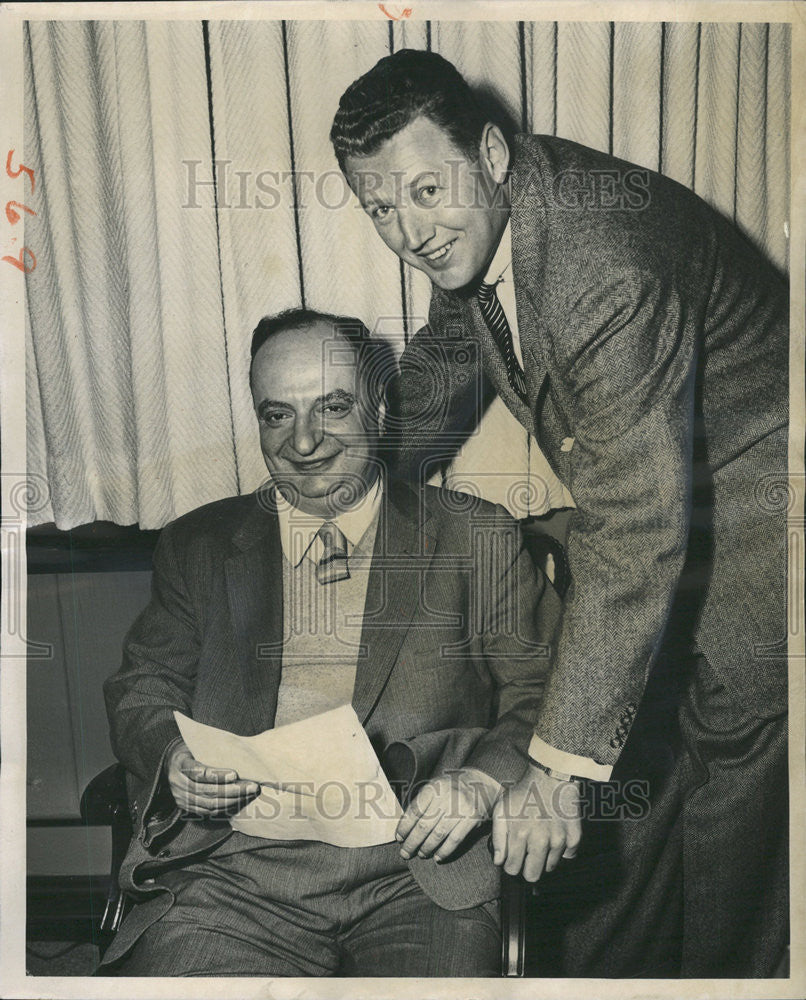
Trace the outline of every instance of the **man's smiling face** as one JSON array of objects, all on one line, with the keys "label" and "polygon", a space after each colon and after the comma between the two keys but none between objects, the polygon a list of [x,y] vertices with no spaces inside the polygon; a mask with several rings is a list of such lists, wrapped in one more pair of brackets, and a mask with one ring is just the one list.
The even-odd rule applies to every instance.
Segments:
[{"label": "man's smiling face", "polygon": [[426,273],[435,285],[448,290],[460,288],[481,276],[494,253],[507,222],[509,210],[505,180],[508,163],[508,149],[496,126],[488,126],[482,139],[478,161],[471,163],[443,129],[422,114],[386,141],[375,153],[365,156],[348,156],[344,162],[347,179],[384,242],[404,261]]},{"label": "man's smiling face", "polygon": [[357,503],[377,477],[377,415],[368,411],[352,346],[336,334],[329,323],[320,322],[309,327],[282,331],[269,338],[256,353],[252,368],[252,395],[259,423],[262,453],[274,481],[285,497],[302,511],[328,518]]}]

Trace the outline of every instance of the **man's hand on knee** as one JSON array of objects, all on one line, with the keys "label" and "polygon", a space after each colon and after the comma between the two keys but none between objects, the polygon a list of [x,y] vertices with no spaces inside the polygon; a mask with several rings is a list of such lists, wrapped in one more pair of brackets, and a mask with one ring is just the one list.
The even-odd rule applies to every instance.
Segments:
[{"label": "man's hand on knee", "polygon": [[581,838],[579,787],[576,782],[564,781],[551,776],[531,765],[522,779],[503,794],[496,804],[493,813],[493,861],[511,875],[522,874],[527,881],[536,882],[544,871],[551,872],[562,858],[574,858]]},{"label": "man's hand on knee", "polygon": [[400,820],[396,833],[403,858],[409,858],[415,854],[425,858],[433,856],[439,862],[450,856],[474,828],[490,817],[494,803],[501,791],[501,785],[485,773],[467,768],[429,781],[420,790]]},{"label": "man's hand on knee", "polygon": [[254,781],[240,780],[234,770],[212,768],[204,765],[194,758],[183,740],[177,744],[165,762],[166,776],[177,806],[184,812],[201,817],[232,814],[244,806],[260,793],[260,785]]}]

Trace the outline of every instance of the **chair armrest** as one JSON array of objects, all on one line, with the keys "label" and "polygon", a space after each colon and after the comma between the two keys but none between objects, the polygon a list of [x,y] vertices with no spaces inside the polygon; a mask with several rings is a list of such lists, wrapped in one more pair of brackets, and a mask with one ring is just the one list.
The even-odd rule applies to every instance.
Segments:
[{"label": "chair armrest", "polygon": [[82,795],[80,803],[80,812],[83,822],[88,825],[103,825],[112,824],[116,808],[122,805],[128,812],[128,800],[126,784],[125,770],[121,764],[113,764],[97,774],[87,785]]},{"label": "chair armrest", "polygon": [[100,924],[100,930],[106,939],[118,929],[123,917],[126,898],[119,885],[119,871],[133,834],[133,826],[129,811],[125,770],[121,764],[114,764],[102,771],[90,781],[81,797],[80,810],[82,818],[87,825],[111,825],[111,863],[106,905]]},{"label": "chair armrest", "polygon": [[[564,597],[570,581],[570,572],[563,542],[554,535],[544,529],[540,522],[533,519],[522,519],[520,523],[526,549],[529,553],[535,566],[545,573],[560,597]],[[549,570],[549,560],[551,560],[552,571]]]},{"label": "chair armrest", "polygon": [[519,876],[511,876],[502,871],[501,896],[501,933],[502,977],[523,977],[525,973],[526,927],[527,902],[532,895],[533,887]]}]

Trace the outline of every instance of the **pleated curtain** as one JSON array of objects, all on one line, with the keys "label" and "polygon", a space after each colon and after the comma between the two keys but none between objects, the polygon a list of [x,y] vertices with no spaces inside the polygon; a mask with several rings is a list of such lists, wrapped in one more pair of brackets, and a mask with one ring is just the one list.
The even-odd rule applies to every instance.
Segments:
[{"label": "pleated curtain", "polygon": [[783,24],[334,21],[32,22],[26,26],[25,158],[36,171],[35,218],[26,217],[26,242],[37,250],[37,268],[27,278],[27,407],[29,472],[47,477],[51,501],[30,522],[55,521],[61,529],[100,519],[153,528],[205,502],[255,488],[265,477],[246,375],[251,332],[261,316],[296,304],[359,316],[399,349],[428,315],[429,281],[403,265],[383,246],[341,180],[327,137],[343,88],[385,54],[406,46],[437,50],[505,106],[520,129],[563,136],[663,172],[693,189],[731,219],[783,270],[787,263],[789,28]]},{"label": "pleated curtain", "polygon": [[28,391],[29,472],[47,476],[52,508],[38,515],[64,528],[99,519],[154,527],[199,504],[237,491],[215,211],[184,209],[182,159],[200,160],[210,167],[210,136],[202,24],[160,22],[30,23],[26,107],[26,157],[37,173],[36,219],[26,226],[26,241],[37,249],[38,266],[26,280],[31,339]]}]

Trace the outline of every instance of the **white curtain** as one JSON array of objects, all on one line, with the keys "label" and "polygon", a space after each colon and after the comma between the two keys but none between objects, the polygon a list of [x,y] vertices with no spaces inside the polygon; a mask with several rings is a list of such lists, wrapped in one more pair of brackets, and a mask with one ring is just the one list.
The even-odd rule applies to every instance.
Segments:
[{"label": "white curtain", "polygon": [[48,476],[52,509],[41,514],[64,528],[101,518],[153,528],[183,511],[236,490],[215,216],[213,210],[185,210],[181,160],[195,159],[210,165],[210,138],[205,63],[200,23],[31,23],[26,96],[26,156],[36,172],[38,217],[26,228],[26,241],[38,249],[38,264],[27,281],[31,342],[28,376],[29,471]]},{"label": "white curtain", "polygon": [[560,135],[659,170],[692,188],[734,221],[783,269],[787,261],[789,25],[617,23],[212,21],[202,22],[31,22],[26,29],[26,161],[37,173],[37,218],[26,217],[26,240],[37,249],[38,268],[28,276],[28,468],[49,480],[52,502],[36,516],[65,528],[101,518],[151,529],[207,501],[254,488],[265,476],[246,379],[251,331],[261,316],[297,304],[356,315],[401,347],[428,314],[429,283],[422,274],[404,268],[378,240],[339,177],[327,136],[340,93],[385,53],[404,47],[430,47],[453,61],[472,83],[493,92],[521,129]]}]

